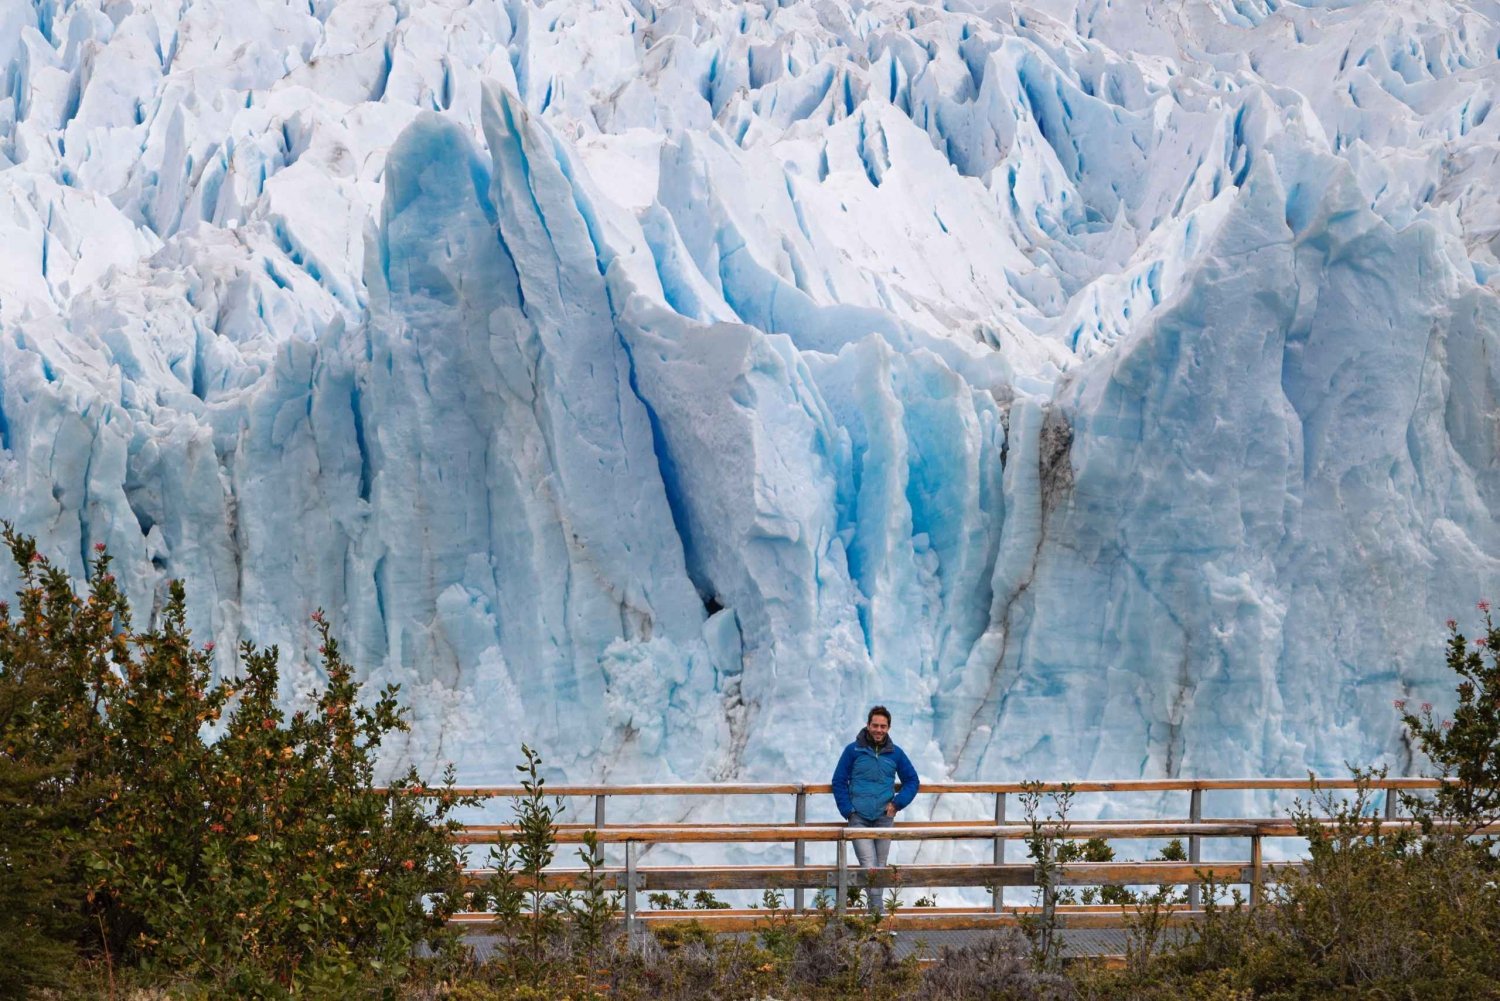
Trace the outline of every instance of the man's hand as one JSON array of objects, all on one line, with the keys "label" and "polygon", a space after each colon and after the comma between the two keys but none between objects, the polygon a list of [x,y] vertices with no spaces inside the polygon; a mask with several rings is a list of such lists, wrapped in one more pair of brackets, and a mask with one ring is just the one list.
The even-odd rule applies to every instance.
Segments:
[{"label": "man's hand", "polygon": [[896,816],[897,810],[893,803],[887,803],[885,807],[885,816],[893,818]]}]

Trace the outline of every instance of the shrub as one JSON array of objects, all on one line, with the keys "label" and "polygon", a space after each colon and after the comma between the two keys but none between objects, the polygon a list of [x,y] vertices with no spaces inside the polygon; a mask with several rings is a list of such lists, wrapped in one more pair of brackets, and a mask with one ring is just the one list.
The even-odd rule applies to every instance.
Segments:
[{"label": "shrub", "polygon": [[1281,993],[1293,997],[1351,996],[1454,997],[1481,996],[1500,988],[1500,936],[1500,896],[1477,864],[1477,856],[1462,838],[1443,835],[1417,839],[1409,830],[1383,827],[1373,808],[1369,772],[1361,773],[1352,802],[1315,791],[1312,806],[1299,803],[1293,813],[1299,834],[1308,841],[1308,859],[1303,869],[1284,871],[1270,888],[1266,906],[1250,911],[1241,906],[1209,916],[1195,942],[1176,957],[1179,967],[1202,970],[1223,966],[1235,970],[1240,983],[1261,995]]},{"label": "shrub", "polygon": [[1427,703],[1412,713],[1403,699],[1395,703],[1413,740],[1452,782],[1430,800],[1402,797],[1422,824],[1418,830],[1384,825],[1376,812],[1371,781],[1386,774],[1355,771],[1356,787],[1352,800],[1336,799],[1313,786],[1311,805],[1299,802],[1293,813],[1299,835],[1307,840],[1307,863],[1300,869],[1281,871],[1269,889],[1267,906],[1250,909],[1239,898],[1223,907],[1219,888],[1210,884],[1205,895],[1205,917],[1180,946],[1153,961],[1137,964],[1107,990],[1129,990],[1118,996],[1315,998],[1336,997],[1466,998],[1500,996],[1500,888],[1493,839],[1473,837],[1481,827],[1500,818],[1500,639],[1486,603],[1480,602],[1485,632],[1471,643],[1450,620],[1446,662],[1458,677],[1456,706],[1450,718],[1439,719]]},{"label": "shrub", "polygon": [[731,905],[721,900],[709,890],[698,890],[691,895],[685,890],[673,894],[661,892],[647,894],[647,901],[654,910],[710,910],[729,909]]},{"label": "shrub", "polygon": [[1020,797],[1024,818],[1030,830],[1024,840],[1028,855],[1034,861],[1037,884],[1034,891],[1034,902],[1040,908],[1036,913],[1019,917],[1019,927],[1030,946],[1032,960],[1037,969],[1045,971],[1056,970],[1061,960],[1062,939],[1059,935],[1055,908],[1059,898],[1057,887],[1062,874],[1061,866],[1079,851],[1065,836],[1069,827],[1068,813],[1074,793],[1068,783],[1051,795],[1054,808],[1044,817],[1041,811],[1043,796],[1042,783],[1026,782]]},{"label": "shrub", "polygon": [[1439,770],[1440,776],[1457,780],[1438,790],[1430,804],[1410,795],[1403,799],[1419,818],[1455,820],[1471,833],[1486,825],[1500,822],[1500,636],[1487,601],[1478,604],[1485,625],[1482,634],[1469,641],[1451,618],[1448,622],[1447,667],[1461,679],[1457,686],[1458,701],[1450,717],[1437,718],[1430,703],[1423,703],[1415,713],[1408,710],[1408,700],[1396,699],[1396,706],[1411,737]]},{"label": "shrub", "polygon": [[[78,898],[68,892],[69,845],[59,843],[55,833],[62,826],[58,808],[44,792],[60,778],[58,770],[30,766],[0,754],[0,998],[24,998],[32,988],[62,986],[74,959],[74,943],[82,929]],[[4,691],[0,691],[0,728],[12,714]]]},{"label": "shrub", "polygon": [[555,819],[560,805],[556,799],[549,803],[544,791],[545,779],[540,775],[541,757],[530,746],[522,745],[524,762],[517,766],[525,793],[514,802],[514,833],[500,838],[489,855],[494,871],[489,888],[489,904],[496,916],[496,928],[505,951],[505,966],[526,982],[537,986],[552,974],[556,965],[552,947],[564,929],[562,918],[565,911],[558,898],[544,890],[545,871],[555,858],[557,831]]},{"label": "shrub", "polygon": [[1073,981],[1063,974],[1039,970],[1033,961],[1030,943],[1015,929],[1006,929],[974,945],[957,948],[943,948],[934,962],[923,971],[917,996],[925,998],[942,998],[946,1001],[1071,1001],[1079,995]]},{"label": "shrub", "polygon": [[81,944],[92,954],[101,953],[103,908],[89,903],[92,878],[88,864],[97,860],[101,842],[95,820],[110,798],[109,736],[100,712],[103,694],[116,683],[115,666],[128,658],[128,614],[103,554],[96,555],[94,583],[85,599],[74,594],[69,578],[49,565],[30,539],[16,535],[6,526],[2,536],[24,579],[15,606],[0,601],[0,791],[6,806],[0,828],[0,895],[6,904],[0,912],[0,940],[6,943],[4,992],[18,996],[30,987],[59,981]]},{"label": "shrub", "polygon": [[[136,632],[104,551],[95,553],[84,593],[75,593],[72,581],[7,526],[4,537],[23,576],[16,614],[0,607],[0,707],[0,740],[8,773],[31,785],[21,792],[48,834],[65,846],[55,916],[80,915],[85,954],[245,998],[296,993],[347,994],[355,983],[392,984],[401,978],[417,943],[448,954],[456,942],[445,924],[465,896],[448,836],[456,829],[451,779],[429,799],[410,771],[381,794],[374,793],[376,755],[386,735],[406,728],[393,686],[367,704],[321,613],[314,615],[325,688],[289,718],[276,704],[278,650],[242,647],[243,681],[213,680],[212,645],[195,646],[185,623],[186,593],[174,581],[155,629]],[[5,824],[0,858],[27,851],[25,836]]]}]

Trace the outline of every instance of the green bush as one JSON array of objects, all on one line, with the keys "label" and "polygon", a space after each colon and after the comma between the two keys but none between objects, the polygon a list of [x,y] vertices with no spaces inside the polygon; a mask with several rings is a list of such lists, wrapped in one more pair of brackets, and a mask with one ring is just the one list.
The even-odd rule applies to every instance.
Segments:
[{"label": "green bush", "polygon": [[1225,906],[1218,886],[1207,886],[1205,918],[1182,943],[1118,976],[1090,977],[1090,996],[1147,998],[1236,997],[1271,999],[1355,998],[1460,999],[1500,996],[1500,869],[1493,839],[1473,835],[1500,817],[1500,638],[1485,602],[1483,635],[1470,642],[1450,620],[1446,662],[1458,677],[1456,706],[1449,718],[1438,717],[1429,703],[1409,712],[1406,700],[1395,700],[1411,738],[1446,778],[1457,779],[1430,799],[1402,797],[1422,826],[1384,826],[1376,810],[1370,781],[1385,774],[1355,771],[1357,786],[1352,800],[1337,799],[1314,788],[1311,804],[1299,803],[1292,816],[1309,849],[1304,868],[1281,872],[1269,888],[1266,905],[1252,909],[1239,897]]},{"label": "green bush", "polygon": [[1315,792],[1313,803],[1293,810],[1299,832],[1309,843],[1305,868],[1283,872],[1269,888],[1266,905],[1252,910],[1239,901],[1229,908],[1214,907],[1182,948],[1167,957],[1166,967],[1179,974],[1229,973],[1231,983],[1260,997],[1306,998],[1379,996],[1432,998],[1492,996],[1500,986],[1500,895],[1485,875],[1478,854],[1461,838],[1442,835],[1424,838],[1382,826],[1374,810],[1366,772],[1351,802]]},{"label": "green bush", "polygon": [[[27,766],[6,755],[0,755],[0,998],[21,998],[33,987],[63,986],[74,961],[74,943],[83,929],[77,898],[69,892],[69,846],[59,841],[56,833],[64,826],[57,807],[44,792],[61,778],[58,770]],[[0,691],[0,728],[13,714],[6,692]]]},{"label": "green bush", "polygon": [[275,997],[293,994],[342,996],[399,982],[419,942],[444,955],[455,945],[446,920],[464,901],[461,869],[448,840],[456,828],[451,779],[431,796],[419,796],[420,780],[410,771],[381,794],[374,792],[376,755],[386,735],[406,728],[392,686],[367,704],[321,613],[313,615],[325,687],[290,717],[277,706],[278,650],[245,645],[239,652],[244,677],[235,683],[212,678],[212,644],[194,645],[185,623],[186,594],[173,582],[156,629],[136,631],[105,552],[97,551],[83,591],[7,526],[3,536],[24,578],[15,611],[0,605],[0,793],[26,803],[25,818],[0,822],[0,859],[25,859],[39,837],[64,847],[51,867],[52,894],[35,895],[33,911],[0,915],[7,937],[20,930],[55,947],[76,944],[84,957],[218,996]]},{"label": "green bush", "polygon": [[1397,699],[1395,704],[1411,737],[1444,778],[1457,780],[1439,790],[1430,803],[1412,795],[1403,800],[1419,819],[1456,821],[1470,832],[1500,821],[1500,629],[1496,628],[1488,600],[1478,603],[1485,629],[1471,641],[1459,630],[1456,620],[1448,620],[1447,667],[1459,677],[1456,706],[1448,717],[1437,717],[1430,702],[1411,713],[1407,699]]},{"label": "green bush", "polygon": [[545,792],[545,778],[540,775],[541,758],[531,747],[522,744],[524,763],[517,766],[525,793],[514,802],[514,833],[499,838],[488,859],[495,872],[486,895],[503,949],[503,968],[517,979],[536,987],[554,975],[559,964],[552,946],[564,931],[566,910],[560,897],[544,890],[545,871],[555,858],[557,837],[556,816],[560,808],[559,800],[548,802]]}]

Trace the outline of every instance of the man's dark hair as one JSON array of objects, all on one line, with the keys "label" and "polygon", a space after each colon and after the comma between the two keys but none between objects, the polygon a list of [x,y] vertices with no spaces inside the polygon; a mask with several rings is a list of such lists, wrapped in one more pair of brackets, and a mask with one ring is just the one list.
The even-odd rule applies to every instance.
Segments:
[{"label": "man's dark hair", "polygon": [[876,705],[870,709],[867,715],[867,725],[876,715],[884,716],[889,726],[892,720],[890,711],[884,705]]}]

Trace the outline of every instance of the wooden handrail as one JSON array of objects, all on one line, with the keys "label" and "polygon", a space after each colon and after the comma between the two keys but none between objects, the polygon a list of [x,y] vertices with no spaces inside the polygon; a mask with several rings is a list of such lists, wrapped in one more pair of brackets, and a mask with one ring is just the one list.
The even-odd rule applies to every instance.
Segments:
[{"label": "wooden handrail", "polygon": [[[1307,790],[1313,780],[1320,789],[1353,789],[1362,783],[1352,778],[1291,778],[1147,779],[1023,782],[922,782],[922,795],[1020,793],[1033,788],[1043,792],[1058,792],[1068,789],[1080,793],[1114,792],[1121,793],[1188,791],[1252,791]],[[830,783],[688,783],[600,785],[571,784],[543,785],[545,796],[575,797],[596,796],[683,796],[831,794]],[[421,788],[407,790],[407,794],[432,796],[448,794],[486,798],[517,797],[527,794],[521,786],[464,786],[451,789]],[[1390,777],[1365,781],[1369,789],[1432,790],[1457,780],[1414,777]]]},{"label": "wooden handrail", "polygon": [[[783,843],[798,841],[833,843],[858,839],[893,840],[899,841],[1024,839],[1034,832],[1028,824],[964,826],[960,827],[917,825],[886,828],[864,828],[781,825],[723,825],[624,826],[558,829],[556,842],[580,844],[591,830],[600,844]],[[1297,824],[1289,819],[1225,819],[1195,823],[1183,821],[1044,823],[1036,831],[1046,838],[1125,840],[1189,837],[1297,837]],[[457,844],[491,844],[514,829],[508,827],[475,825],[453,839]],[[1371,817],[1368,822],[1386,831],[1422,830],[1420,823],[1410,820],[1387,820]],[[1314,821],[1326,830],[1335,829],[1337,820]],[[1494,824],[1473,833],[1500,833],[1500,824]],[[1437,823],[1438,829],[1465,830],[1462,825]]]},{"label": "wooden handrail", "polygon": [[[704,890],[817,889],[829,886],[837,875],[834,865],[796,865],[659,866],[641,869],[641,889],[649,891]],[[1222,883],[1249,883],[1252,861],[1222,861],[1210,863],[1155,862],[1068,863],[1057,867],[1053,886],[1125,885],[1132,886],[1189,884],[1211,878]],[[1036,867],[1031,864],[946,863],[902,865],[852,873],[856,885],[871,887],[1030,887],[1040,885]],[[582,889],[589,870],[571,868],[546,870],[539,884],[544,893]],[[626,870],[617,866],[595,870],[603,890],[624,890]],[[480,887],[495,874],[493,868],[465,869],[465,882]],[[1271,863],[1265,867],[1279,872],[1302,867],[1303,863]],[[538,881],[516,876],[515,885],[524,890],[536,889]]]},{"label": "wooden handrail", "polygon": [[[947,820],[895,821],[895,827],[927,826],[934,827],[967,828],[993,825],[989,820],[945,819]],[[736,826],[728,823],[632,822],[628,826],[636,830],[683,830],[704,827]],[[606,828],[587,822],[561,822],[553,825],[560,832],[574,832]],[[512,823],[498,824],[476,824],[466,825],[466,830],[474,831],[511,832],[518,830]],[[798,825],[799,829],[841,829],[846,826],[845,822],[824,820]],[[1155,822],[1151,817],[1137,822]]]},{"label": "wooden handrail", "polygon": [[[603,827],[581,822],[553,824],[557,834],[568,843],[582,843],[582,833],[592,831],[602,832],[600,840],[612,840],[617,832],[626,831],[628,840],[668,841],[675,832],[762,830],[769,828],[792,829],[792,825],[759,824],[662,822],[621,824]],[[1108,821],[1068,822],[1061,828],[1054,824],[1043,824],[1042,829],[1047,836],[1116,836],[1111,834],[1080,835],[1070,832],[1105,826],[1135,829],[1148,826],[1172,825],[1173,836],[1237,836],[1213,833],[1185,826],[1192,823],[1254,825],[1259,833],[1273,836],[1293,822],[1285,817],[1226,817],[1197,822],[1167,818],[1121,818]],[[880,830],[906,831],[942,828],[957,832],[949,837],[987,839],[999,837],[1013,840],[1030,834],[1030,826],[1022,824],[997,825],[1005,829],[998,834],[996,825],[987,820],[950,819],[938,821],[896,821],[892,827]],[[818,821],[795,826],[796,840],[831,841],[839,838],[827,836],[827,832],[848,831],[849,838],[904,838],[895,834],[866,834],[867,828],[850,828],[843,821]],[[512,823],[463,825],[468,834],[498,836],[518,833],[520,829]],[[1380,819],[1383,826],[1407,822]],[[1157,837],[1170,835],[1151,834],[1142,836]],[[1064,829],[1071,833],[1065,835],[1057,833]]]},{"label": "wooden handrail", "polygon": [[[675,828],[620,826],[605,827],[596,832],[598,843],[637,842],[659,844],[703,843],[834,842],[858,839],[904,840],[991,840],[995,838],[1022,839],[1032,834],[1032,828],[1023,824],[991,825],[957,827],[920,825],[886,828],[862,828],[779,825],[683,825]],[[1070,823],[1063,825],[1043,824],[1040,829],[1043,836],[1063,838],[1103,837],[1117,839],[1174,837],[1192,834],[1211,837],[1247,837],[1259,832],[1256,822],[1212,822],[1193,824],[1173,820],[1142,823]],[[557,831],[559,842],[582,843],[583,830]],[[498,835],[501,829],[476,827],[466,831],[481,839]]]}]

